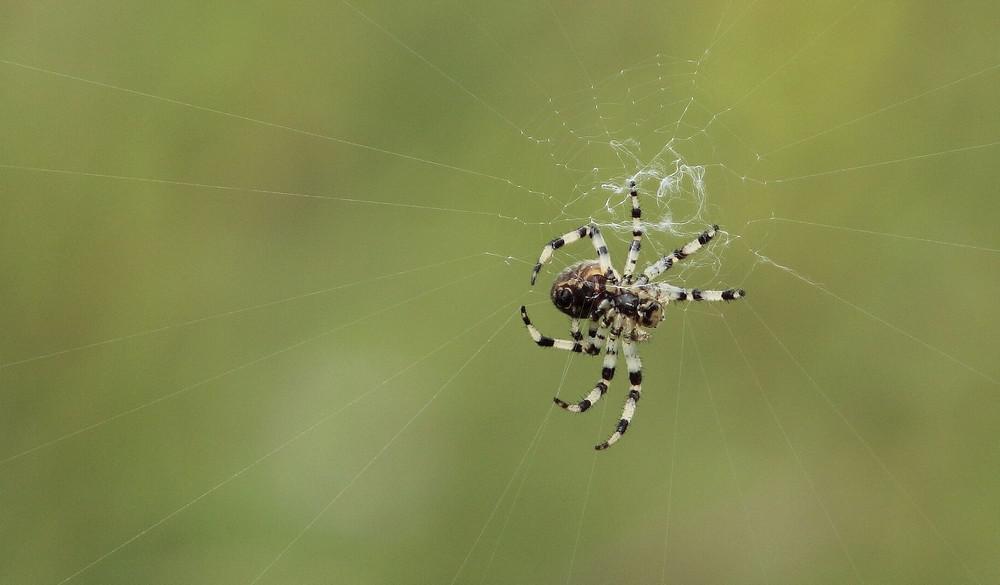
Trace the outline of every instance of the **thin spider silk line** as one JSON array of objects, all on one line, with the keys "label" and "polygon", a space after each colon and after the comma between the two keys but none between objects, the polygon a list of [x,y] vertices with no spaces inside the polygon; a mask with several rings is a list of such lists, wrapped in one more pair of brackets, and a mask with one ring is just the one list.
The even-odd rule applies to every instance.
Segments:
[{"label": "thin spider silk line", "polygon": [[[413,268],[303,293],[249,306],[242,307],[148,329],[59,350],[55,350],[45,353],[0,364],[0,370],[64,355],[78,351],[99,347],[185,327],[227,317],[342,290],[361,285],[419,272],[433,268],[484,256],[501,257],[487,251],[442,261],[427,264]],[[528,264],[525,260],[513,259]]]},{"label": "thin spider silk line", "polygon": [[931,351],[943,357],[986,380],[994,385],[1000,385],[1000,381],[988,374],[974,367],[951,354],[929,343],[909,332],[830,290],[823,285],[804,276],[794,269],[778,263],[754,250],[749,251],[758,258],[758,262],[775,268],[784,273],[788,274],[846,305],[875,321]]},{"label": "thin spider silk line", "polygon": [[909,241],[967,249],[985,252],[1000,253],[1000,248],[994,248],[956,242],[953,242],[888,232],[871,230],[848,226],[835,225],[790,218],[773,216],[768,218],[748,220],[746,225],[764,222],[773,222],[804,225],[814,227],[892,238]]},{"label": "thin spider silk line", "polygon": [[[460,565],[451,581],[452,585],[456,584],[458,579],[474,552],[486,531],[493,520],[516,477],[525,464],[531,454],[535,452],[535,448],[551,415],[555,408],[549,407],[534,433],[519,461],[504,486],[494,505]],[[569,352],[556,392],[556,396],[561,391],[571,365],[577,354]],[[510,506],[511,512],[516,502],[516,495]],[[484,577],[484,581],[489,568],[488,563]],[[491,565],[493,555],[489,558]],[[495,555],[496,548],[492,551]]]},{"label": "thin spider silk line", "polygon": [[530,224],[516,217],[506,215],[496,212],[385,201],[364,199],[362,198],[268,189],[214,184],[150,177],[123,175],[76,170],[5,164],[0,164],[0,169],[15,170],[20,171],[116,180],[122,181],[175,186],[231,192],[236,192],[327,201],[343,203],[381,206],[411,210],[430,211],[486,217],[511,221],[525,225]]},{"label": "thin spider silk line", "polygon": [[195,389],[266,361],[270,359],[374,317],[398,308],[418,299],[449,287],[459,282],[471,279],[491,268],[487,267],[473,272],[439,286],[424,290],[399,302],[386,306],[358,318],[302,339],[290,345],[263,355],[168,393],[85,426],[4,458],[0,462],[0,466],[82,434],[99,428],[117,420],[187,393]]},{"label": "thin spider silk line", "polygon": [[[509,221],[512,219],[517,220],[517,218],[511,218],[503,217],[498,214],[493,214],[489,212],[478,212],[471,210],[464,210],[452,208],[427,208],[415,204],[411,206],[404,204],[393,205],[393,206],[403,208],[422,209],[444,213],[451,213],[460,216],[470,214],[475,215],[479,215],[483,218],[492,217],[505,221]],[[719,35],[718,33],[724,21],[725,14],[720,18],[714,34],[713,39],[710,43],[703,56],[708,54],[712,48],[730,32],[738,24],[739,24],[746,13],[758,3],[754,0],[754,2],[750,3],[727,28]],[[680,392],[681,385],[678,383],[676,399],[676,405],[674,415],[675,421],[673,429],[675,439],[671,449],[676,449],[677,445],[676,437],[677,433],[681,397]],[[697,101],[693,95],[687,100],[691,109],[690,113],[686,107],[685,110],[685,114],[677,121],[679,122],[684,120],[682,119],[688,115],[697,115],[697,108],[702,106],[702,99],[699,95]],[[669,520],[665,529],[664,548],[664,582],[666,578],[666,566],[668,547],[670,540],[670,525]],[[577,535],[577,541],[574,547],[574,556],[576,553],[576,548],[579,544],[586,512],[587,512],[587,501],[585,500],[580,522],[580,529]],[[673,451],[671,457],[670,487],[671,499],[668,499],[668,520],[669,518],[669,511],[672,504],[673,484],[674,480],[673,467],[674,462]],[[483,530],[485,531],[495,517],[498,508],[494,508],[493,514],[491,513]],[[722,121],[716,121],[713,123],[719,127],[715,129],[712,131],[728,129]],[[499,500],[497,506],[503,503],[504,494],[509,494],[510,481],[507,488],[506,486]],[[382,205],[388,203],[373,201],[360,201],[357,203],[361,203],[373,205]],[[531,453],[530,457],[537,453],[537,445],[532,452],[531,442],[529,443],[529,447],[525,454]],[[537,223],[540,231],[551,222],[539,221]],[[624,77],[620,74],[615,74],[604,79],[616,80]],[[652,248],[656,246],[656,241],[655,237],[649,239],[649,246]],[[510,509],[512,510],[517,501],[519,491],[515,493],[513,502]],[[582,159],[584,154],[587,153],[582,149],[575,154]],[[511,482],[517,476],[520,466],[515,469],[514,473],[511,477]],[[680,382],[683,369],[681,366],[678,373],[678,382]],[[582,89],[581,91],[588,92],[594,92],[593,87]],[[476,546],[475,543],[469,553],[470,557],[475,552]],[[736,174],[735,170],[728,167],[724,167],[726,171]],[[457,574],[456,572],[456,579],[461,576],[462,568],[460,566]],[[573,567],[571,563],[569,579],[572,579]],[[850,170],[856,170],[853,168],[842,169],[838,172],[846,172]],[[684,327],[686,327],[686,323],[687,315],[685,310],[684,315]],[[595,470],[596,460],[595,460],[591,470],[592,474],[593,474]],[[681,356],[680,365],[683,366],[684,357],[682,352]],[[684,335],[682,332],[682,337],[681,344],[683,349],[684,343]],[[590,209],[597,209],[599,205],[593,205]],[[525,485],[523,479],[518,490]],[[577,143],[575,139],[570,143],[575,146]],[[888,164],[890,163],[881,162],[883,163],[874,163],[877,165]],[[525,248],[529,248],[535,244],[530,245],[526,243]],[[811,281],[807,281],[808,284],[816,285],[817,284]],[[748,143],[743,143],[749,150],[750,148]],[[717,183],[712,186],[717,188],[720,185]],[[987,249],[984,251],[991,251],[995,252],[997,250]],[[798,178],[793,178],[791,179],[785,179],[786,182]],[[817,225],[812,227],[829,227]],[[583,202],[585,206],[588,202],[585,200]],[[800,52],[804,50],[806,48],[800,48]],[[827,172],[823,174],[832,174],[832,172]],[[525,222],[518,220],[518,223],[525,223]],[[606,124],[605,127],[607,133],[608,127]],[[520,263],[525,261],[517,259]],[[2,370],[3,365],[0,365],[0,370]],[[606,411],[602,411],[602,418],[605,412]],[[750,91],[756,91],[756,87]],[[698,357],[700,361],[701,357],[699,353]],[[522,478],[526,477],[526,471]],[[911,239],[904,237],[900,239]],[[547,420],[548,414],[546,414],[546,419],[542,420]],[[507,517],[509,520],[510,516],[508,513]],[[659,92],[650,95],[657,95]],[[559,119],[566,119],[564,116]],[[891,235],[889,234],[878,234],[881,235]],[[494,554],[497,549],[494,547]],[[752,264],[752,266],[756,266],[758,264]],[[693,306],[691,310],[696,310]],[[564,378],[566,371],[564,368]],[[0,371],[0,375],[2,375],[3,371]],[[716,410],[716,416],[718,416],[718,412]],[[488,574],[488,573],[484,577],[484,581]],[[764,81],[768,81],[766,77]],[[388,153],[392,155],[396,153]],[[925,155],[917,155],[921,157]],[[764,184],[763,180],[760,184]],[[548,412],[552,412],[550,408]],[[479,536],[483,536],[481,532]],[[572,359],[572,354],[569,358]],[[913,239],[918,241],[920,239]],[[491,561],[493,557],[491,554]],[[353,203],[355,201],[349,201]],[[656,234],[650,234],[655,236]],[[644,250],[646,249],[644,244]],[[600,116],[598,119],[601,120]]]},{"label": "thin spider silk line", "polygon": [[249,471],[278,453],[357,403],[374,393],[396,378],[429,358],[491,318],[503,309],[516,303],[516,299],[506,303],[457,335],[449,336],[448,340],[404,367],[378,384],[356,396],[351,400],[337,409],[322,416],[302,430],[294,434],[263,455],[225,478],[183,505],[144,528],[132,536],[62,580],[58,585],[64,585],[102,562],[191,507],[239,478]]},{"label": "thin spider silk line", "polygon": [[[186,105],[189,107],[194,107],[197,109],[201,109],[215,113],[221,113],[215,110],[202,108],[174,100],[170,100],[167,98],[157,98],[160,99],[164,99],[178,105]],[[428,209],[432,209],[424,206],[408,205],[396,205],[399,207],[413,208]],[[142,180],[141,178],[114,177],[110,175],[103,175],[103,178],[119,178],[135,180]],[[381,202],[369,201],[350,201],[353,202],[360,202],[374,204],[381,204]],[[64,171],[53,169],[44,169],[49,172],[62,172]],[[138,95],[143,95],[147,97],[157,97],[150,94],[146,94],[139,92]],[[285,129],[289,129],[289,128],[278,125],[269,124],[265,123],[265,124]],[[448,211],[459,212],[466,212],[466,210],[448,209]],[[276,192],[272,194],[292,195],[289,193]],[[176,185],[179,185],[180,182],[176,182],[162,181]],[[206,185],[187,185],[190,186],[195,186],[206,187]],[[309,194],[296,194],[303,196],[309,196]],[[107,87],[111,87],[106,84],[98,84]],[[114,87],[114,89],[124,90],[124,88],[120,88]],[[130,90],[125,90],[131,93],[137,93]],[[160,182],[160,180],[154,179],[151,181]],[[220,186],[208,186],[215,188],[222,187]],[[337,140],[329,137],[323,137],[328,139]],[[347,198],[341,198],[341,200],[347,201]],[[584,516],[585,514],[581,516],[581,523]],[[80,78],[72,78],[74,79],[81,80]],[[139,536],[146,533],[142,532]],[[114,554],[113,550],[110,554]],[[434,209],[437,210],[444,210],[442,209]],[[257,121],[251,119],[250,121]],[[388,154],[394,154],[393,152]],[[266,359],[266,355],[264,359]],[[213,490],[217,488],[213,488]]]},{"label": "thin spider silk line", "polygon": [[385,27],[373,19],[369,15],[347,0],[340,1],[368,23],[377,29],[396,44],[415,57],[469,97],[474,101],[482,106],[506,124],[522,135],[527,136],[525,130],[502,113],[495,107],[461,83],[403,41]]},{"label": "thin spider silk line", "polygon": [[684,311],[680,336],[681,344],[679,352],[677,382],[675,389],[674,414],[671,430],[671,442],[668,471],[668,481],[666,498],[667,502],[664,526],[664,541],[663,560],[661,570],[661,585],[667,585],[667,572],[669,555],[670,533],[670,528],[672,516],[674,485],[678,437],[678,430],[680,422],[680,400],[682,392],[683,368],[685,352],[685,342],[687,334],[687,313]]},{"label": "thin spider silk line", "polygon": [[[748,540],[747,544],[751,551],[758,569],[765,584],[770,583],[770,579],[762,558],[762,552],[757,549],[758,538],[754,529],[745,493],[740,484],[736,471],[736,467],[729,439],[724,427],[714,391],[698,345],[693,327],[690,332],[694,353],[699,366],[716,423],[722,441],[727,462],[731,481],[736,492],[745,520]],[[720,313],[724,319],[726,317]]]},{"label": "thin spider silk line", "polygon": [[762,159],[781,151],[807,143],[833,132],[895,109],[911,102],[954,86],[997,70],[1000,66],[999,63],[984,68],[956,79],[920,92],[859,116],[774,148],[759,155]]},{"label": "thin spider silk line", "polygon": [[[757,155],[758,161],[767,155],[807,142],[835,130],[881,114],[918,99],[990,72],[1000,68],[1000,64],[994,64],[957,79],[918,93],[848,121],[835,125],[804,138]],[[797,176],[772,179],[750,177],[746,174],[722,166],[744,181],[751,181],[762,185],[770,183],[784,183],[833,174],[883,166],[996,146],[1000,141],[963,147],[933,153],[929,153],[885,161],[881,161]],[[761,81],[748,93],[714,115],[698,132],[703,132],[716,122],[721,115],[730,111],[767,82],[777,73],[795,60],[809,47],[859,6],[859,1],[822,31],[814,36],[789,59]],[[744,10],[744,14],[753,6],[754,2]],[[739,140],[745,143],[741,137],[731,132]],[[688,104],[695,102],[693,95]]]},{"label": "thin spider silk line", "polygon": [[[759,0],[752,0],[726,29],[721,35],[714,37],[704,51],[700,60],[705,60],[710,55],[712,50],[737,24],[741,22],[745,15],[757,4]],[[726,13],[724,12],[716,28],[716,32],[721,25]],[[730,3],[727,10],[733,5]]]},{"label": "thin spider silk line", "polygon": [[[569,585],[572,581],[576,560],[584,526],[598,460],[601,455],[600,451],[596,450],[592,456],[592,464],[588,476],[584,492],[583,503],[571,554],[565,582]],[[605,421],[609,400],[604,400],[601,408],[600,429],[598,437],[598,441],[607,436],[607,432],[605,428]]]},{"label": "thin spider silk line", "polygon": [[804,44],[788,59],[782,63],[747,92],[722,110],[719,114],[720,116],[732,111],[739,105],[763,86],[789,65],[794,62],[804,53],[818,40],[835,28],[845,19],[855,11],[865,0],[857,0],[852,6],[819,32],[814,35]]},{"label": "thin spider silk line", "polygon": [[337,492],[284,548],[277,554],[248,585],[256,585],[298,542],[319,520],[354,484],[395,442],[427,409],[440,395],[465,369],[501,331],[505,330],[516,314],[512,312],[502,325],[493,332],[489,337],[452,375],[415,413],[349,481],[341,490]]},{"label": "thin spider silk line", "polygon": [[877,464],[899,493],[904,496],[907,502],[918,514],[931,530],[946,547],[974,583],[980,582],[977,576],[965,562],[953,542],[945,536],[943,532],[918,503],[905,486],[890,469],[888,465],[871,444],[833,401],[828,394],[789,349],[785,343],[781,340],[750,303],[746,303],[752,314],[775,342],[796,366],[805,377],[816,392],[831,409],[865,449],[869,455]]},{"label": "thin spider silk line", "polygon": [[[531,449],[529,456],[528,466],[521,476],[521,479],[506,513],[483,572],[483,575],[479,585],[484,585],[488,579],[490,570],[501,545],[511,520],[529,476],[540,446],[546,423],[543,422],[541,434],[535,444]],[[574,355],[571,353],[567,360],[570,364],[573,360]],[[547,418],[555,409],[550,407],[547,412]],[[557,389],[557,392],[561,391],[562,385],[562,379],[560,385]],[[564,376],[568,369],[568,364],[564,369]]]},{"label": "thin spider silk line", "polygon": [[[558,15],[550,0],[544,0],[545,3],[553,17],[561,34],[580,68],[583,72],[589,86],[593,91],[594,85],[593,79],[588,69],[585,65],[579,52],[573,43],[572,39]],[[614,144],[606,123],[601,113],[600,104],[595,92],[593,96],[594,108],[597,114],[598,122],[602,128],[609,144]],[[624,172],[628,171],[625,163],[617,149],[613,149],[621,164]]]},{"label": "thin spider silk line", "polygon": [[[878,161],[870,164],[867,166],[882,166],[899,162],[904,162],[910,160],[918,160],[922,158],[926,158],[928,155],[917,155],[891,161]],[[776,180],[763,178],[761,179],[755,179],[744,174],[741,178],[746,182],[755,182],[762,185],[773,184]],[[860,578],[856,564],[853,558],[848,552],[845,556],[854,571],[854,575],[860,580]],[[845,167],[843,168],[825,172],[824,174],[845,173],[854,170],[858,170],[858,167]],[[730,166],[726,165],[718,165],[730,174],[739,175],[737,171]],[[935,156],[942,156],[956,152],[963,152],[963,150],[953,150],[945,151],[932,155]],[[969,147],[962,147],[964,150],[984,148],[990,145],[976,145]],[[877,234],[892,237],[898,237],[895,234],[879,233]],[[839,535],[839,531],[834,523],[831,528]],[[868,116],[872,117],[882,112],[874,112]],[[832,521],[832,516],[827,512],[826,514],[828,519]],[[725,127],[718,121],[714,123],[719,124],[720,129],[721,128]],[[742,143],[749,148],[748,143],[741,140]],[[963,246],[962,244],[947,243],[952,245]],[[792,179],[779,179],[779,181],[788,181]],[[910,239],[905,236],[901,236],[900,239]],[[983,251],[992,251],[994,250],[984,248]],[[815,282],[807,281],[808,284],[816,284]],[[921,241],[921,239],[915,239],[912,241]],[[739,137],[733,133],[733,135],[739,139]],[[844,542],[842,538],[840,542]],[[823,506],[822,501],[820,506]]]},{"label": "thin spider silk line", "polygon": [[773,421],[778,429],[803,476],[817,504],[822,511],[840,548],[848,562],[858,583],[865,583],[863,579],[852,554],[826,503],[820,494],[815,480],[806,467],[799,450],[795,447],[771,400],[768,396],[758,375],[729,324],[727,320],[723,319],[724,324],[756,387]]},{"label": "thin spider silk line", "polygon": [[766,180],[762,180],[766,184],[781,184],[850,172],[875,168],[903,163],[940,157],[960,153],[992,148],[1000,145],[1000,140],[985,143],[967,146],[887,160],[851,166],[795,176]]},{"label": "thin spider silk line", "polygon": [[178,106],[248,122],[259,125],[357,148],[410,161],[428,165],[499,182],[531,194],[547,197],[546,193],[534,190],[514,182],[510,179],[429,159],[390,150],[349,140],[250,117],[150,93],[89,79],[74,75],[6,59],[0,59],[0,63],[39,73],[83,83],[128,94],[151,99]]}]

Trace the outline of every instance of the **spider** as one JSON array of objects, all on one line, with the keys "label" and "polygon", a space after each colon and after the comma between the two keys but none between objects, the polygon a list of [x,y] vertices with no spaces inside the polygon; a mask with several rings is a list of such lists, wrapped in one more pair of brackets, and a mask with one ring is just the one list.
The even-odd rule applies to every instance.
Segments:
[{"label": "spider", "polygon": [[[675,301],[730,301],[744,297],[746,293],[741,289],[715,290],[684,289],[670,284],[650,282],[680,261],[694,253],[712,240],[721,228],[715,224],[689,243],[651,264],[638,276],[634,276],[643,234],[640,207],[635,180],[629,182],[632,207],[633,237],[621,276],[614,268],[604,239],[597,225],[591,223],[552,240],[543,249],[531,275],[532,287],[543,265],[551,259],[555,250],[589,236],[598,256],[597,260],[581,261],[566,268],[556,277],[549,295],[556,308],[571,318],[570,329],[572,340],[552,338],[541,334],[531,321],[524,306],[520,308],[522,319],[531,337],[537,345],[596,356],[605,348],[601,379],[585,397],[575,404],[554,397],[555,404],[570,412],[584,413],[606,393],[615,373],[620,342],[628,370],[630,387],[619,422],[609,438],[596,446],[596,450],[604,450],[617,442],[629,427],[641,395],[642,370],[637,344],[648,340],[650,335],[646,328],[654,328],[664,319],[664,306]],[[581,320],[591,321],[586,342],[580,329]]]}]

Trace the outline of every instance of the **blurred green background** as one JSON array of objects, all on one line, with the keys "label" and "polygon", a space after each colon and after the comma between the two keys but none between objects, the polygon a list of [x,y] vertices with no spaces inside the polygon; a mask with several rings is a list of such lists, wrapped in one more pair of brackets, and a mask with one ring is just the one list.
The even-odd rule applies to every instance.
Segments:
[{"label": "blurred green background", "polygon": [[[13,0],[0,7],[0,561],[0,582],[13,584],[444,583],[1000,583],[1000,367],[996,358],[998,269],[999,6],[990,2],[780,2],[478,3],[54,2]],[[729,231],[705,258],[667,280],[705,287],[744,286],[748,302],[674,308],[643,350],[645,395],[629,435],[607,453],[591,449],[612,430],[626,387],[618,379],[603,404],[581,417],[553,411],[552,394],[575,398],[593,387],[598,361],[535,348],[514,314],[526,302],[543,332],[562,335],[566,323],[546,301],[548,282],[562,264],[591,253],[566,249],[531,292],[528,271],[544,242],[592,217],[604,222],[626,219],[621,196],[601,188],[639,166],[608,145],[624,139],[645,162],[672,137],[688,163],[704,165],[708,203],[685,234],[717,221]],[[682,235],[653,229],[643,259],[684,242]],[[645,207],[654,222],[675,210],[645,190]],[[610,242],[620,264],[625,248],[621,235]]]}]

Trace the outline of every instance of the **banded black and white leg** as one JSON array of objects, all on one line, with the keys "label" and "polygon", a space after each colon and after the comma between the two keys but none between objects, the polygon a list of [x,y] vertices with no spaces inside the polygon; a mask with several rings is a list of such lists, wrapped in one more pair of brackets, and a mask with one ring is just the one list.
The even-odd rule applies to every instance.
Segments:
[{"label": "banded black and white leg", "polygon": [[611,327],[613,322],[617,317],[617,313],[613,309],[613,305],[610,300],[604,299],[593,314],[591,318],[593,322],[590,327],[589,336],[584,348],[584,351],[591,355],[598,355],[600,352],[607,338],[608,331]]},{"label": "banded black and white leg", "polygon": [[596,322],[591,322],[587,337],[583,343],[583,352],[589,355],[599,355],[606,339],[606,327]]},{"label": "banded black and white leg", "polygon": [[711,290],[689,289],[678,287],[664,283],[659,283],[655,285],[656,295],[660,301],[707,301],[712,302],[737,300],[746,296],[746,292],[742,289]]},{"label": "banded black and white leg", "polygon": [[637,283],[641,285],[649,282],[668,270],[677,262],[684,259],[698,251],[715,237],[720,229],[718,225],[713,225],[696,238],[670,254],[664,256],[643,270],[643,274],[638,277]]},{"label": "banded black and white leg", "polygon": [[615,430],[606,441],[594,447],[598,450],[603,450],[608,448],[619,440],[629,427],[636,410],[641,394],[642,373],[641,362],[638,351],[638,343],[629,336],[622,338],[622,346],[628,372],[630,384],[630,388],[624,404],[622,414]]},{"label": "banded black and white leg", "polygon": [[631,215],[632,217],[632,233],[633,237],[630,246],[622,275],[625,283],[630,283],[632,282],[639,255],[643,233],[641,221],[641,210],[635,181],[631,180],[629,184],[632,207]]},{"label": "banded black and white leg", "polygon": [[557,397],[553,399],[555,404],[570,412],[577,413],[585,412],[605,395],[614,376],[617,362],[618,347],[617,338],[612,332],[608,338],[602,367],[601,378],[587,395],[577,403],[569,403]]},{"label": "banded black and white leg", "polygon": [[570,328],[571,336],[574,341],[582,343],[582,352],[591,355],[599,355],[605,336],[601,332],[601,328],[598,322],[591,322],[586,339],[581,330],[581,320],[577,318],[572,318]]},{"label": "banded black and white leg", "polygon": [[534,285],[538,274],[544,264],[550,260],[554,252],[565,245],[573,243],[585,237],[589,237],[598,255],[598,259],[603,273],[610,276],[613,282],[618,282],[620,278],[617,272],[613,267],[610,255],[605,241],[598,227],[592,223],[552,240],[544,247],[534,268],[531,275],[531,284]]},{"label": "banded black and white leg", "polygon": [[523,321],[531,337],[536,344],[542,347],[551,347],[558,349],[579,353],[583,352],[584,348],[580,340],[570,340],[554,338],[543,335],[531,322],[526,310],[525,306],[521,306],[520,310]]}]

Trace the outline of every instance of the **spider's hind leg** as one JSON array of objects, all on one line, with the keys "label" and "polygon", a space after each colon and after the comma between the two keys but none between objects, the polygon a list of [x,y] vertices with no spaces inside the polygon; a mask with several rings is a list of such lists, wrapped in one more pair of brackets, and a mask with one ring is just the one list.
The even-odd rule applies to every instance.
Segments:
[{"label": "spider's hind leg", "polygon": [[557,397],[553,399],[555,404],[570,412],[579,413],[585,412],[602,397],[607,391],[615,372],[617,360],[617,339],[614,333],[611,333],[608,339],[602,368],[601,379],[589,393],[576,404],[566,402]]},{"label": "spider's hind leg", "polygon": [[634,415],[641,393],[641,383],[642,379],[641,362],[638,352],[637,343],[629,337],[625,337],[622,341],[622,345],[630,380],[630,389],[625,402],[620,420],[611,436],[604,442],[595,446],[596,450],[604,450],[616,443],[627,430]]}]

